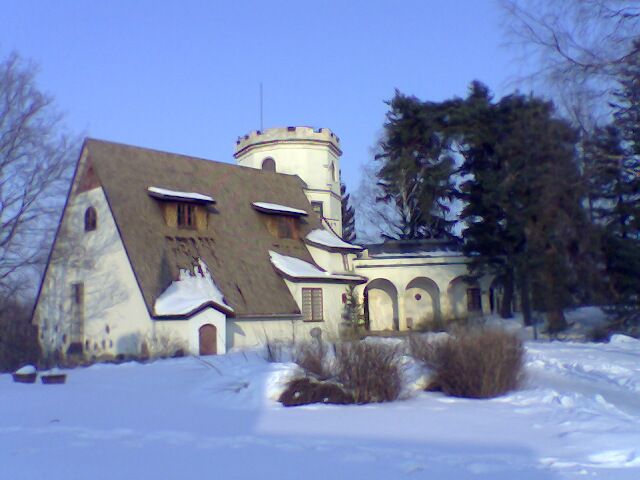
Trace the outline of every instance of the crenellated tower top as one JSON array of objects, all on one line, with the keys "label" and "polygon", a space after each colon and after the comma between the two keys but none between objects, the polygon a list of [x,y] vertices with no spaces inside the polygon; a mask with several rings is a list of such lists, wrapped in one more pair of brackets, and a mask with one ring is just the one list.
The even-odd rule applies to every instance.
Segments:
[{"label": "crenellated tower top", "polygon": [[259,169],[275,171],[280,173],[298,175],[306,184],[305,191],[315,211],[321,214],[337,233],[341,234],[341,221],[340,173],[339,160],[342,153],[339,138],[329,128],[316,128],[304,126],[292,126],[253,131],[246,135],[239,137],[236,142],[234,155],[239,165]]}]

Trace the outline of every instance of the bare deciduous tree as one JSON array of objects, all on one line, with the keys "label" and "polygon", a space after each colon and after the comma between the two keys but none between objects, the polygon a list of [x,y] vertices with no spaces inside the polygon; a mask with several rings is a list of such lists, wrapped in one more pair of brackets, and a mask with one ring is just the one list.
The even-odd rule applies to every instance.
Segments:
[{"label": "bare deciduous tree", "polygon": [[64,132],[60,115],[54,108],[52,98],[38,90],[35,81],[36,69],[33,65],[21,59],[18,54],[12,53],[0,63],[0,298],[9,298],[21,293],[33,292],[37,277],[46,257],[68,185],[77,142]]},{"label": "bare deciduous tree", "polygon": [[608,97],[611,93],[622,67],[631,56],[638,53],[633,41],[640,37],[640,1],[633,0],[499,0],[505,12],[505,26],[512,42],[522,48],[522,60],[529,65],[531,73],[520,80],[541,81],[553,88],[555,100],[565,107],[567,113],[584,121],[585,113],[592,113],[595,105],[606,106]]}]

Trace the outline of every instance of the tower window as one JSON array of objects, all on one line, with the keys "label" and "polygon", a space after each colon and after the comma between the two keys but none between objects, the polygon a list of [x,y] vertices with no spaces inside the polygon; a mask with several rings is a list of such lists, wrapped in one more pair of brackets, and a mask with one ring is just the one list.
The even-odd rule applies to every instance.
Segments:
[{"label": "tower window", "polygon": [[81,282],[71,284],[72,290],[72,300],[75,305],[82,306],[84,303],[84,284]]},{"label": "tower window", "polygon": [[183,228],[195,228],[195,206],[190,204],[179,203],[177,206],[177,223],[178,227]]},{"label": "tower window", "polygon": [[336,177],[335,166],[333,162],[331,162],[329,167],[330,179],[332,181],[336,181]]},{"label": "tower window", "polygon": [[88,207],[85,212],[84,223],[84,228],[85,232],[94,231],[97,227],[97,215],[96,211],[94,207]]},{"label": "tower window", "polygon": [[311,203],[313,211],[317,213],[320,217],[324,217],[323,212],[323,202],[319,201],[312,201]]},{"label": "tower window", "polygon": [[276,171],[276,167],[275,160],[272,158],[268,157],[263,160],[262,164],[262,168],[263,170],[275,172]]}]

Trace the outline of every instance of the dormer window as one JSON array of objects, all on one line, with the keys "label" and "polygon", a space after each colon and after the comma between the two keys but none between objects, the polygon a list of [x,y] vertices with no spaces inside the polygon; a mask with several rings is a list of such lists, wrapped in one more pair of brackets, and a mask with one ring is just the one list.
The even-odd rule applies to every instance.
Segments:
[{"label": "dormer window", "polygon": [[264,202],[255,202],[251,205],[258,211],[265,214],[263,218],[266,226],[269,231],[274,237],[284,239],[300,239],[299,226],[299,218],[309,214],[304,210],[288,206]]},{"label": "dormer window", "polygon": [[148,187],[148,194],[160,202],[161,207],[166,223],[169,227],[176,227],[184,229],[206,230],[208,227],[208,219],[209,207],[215,203],[213,197],[201,193],[177,191],[156,187]]},{"label": "dormer window", "polygon": [[97,213],[94,207],[91,206],[86,209],[84,219],[84,228],[85,232],[95,231],[97,227]]},{"label": "dormer window", "polygon": [[191,204],[181,203],[177,203],[177,226],[180,228],[196,228],[196,222],[195,205]]}]

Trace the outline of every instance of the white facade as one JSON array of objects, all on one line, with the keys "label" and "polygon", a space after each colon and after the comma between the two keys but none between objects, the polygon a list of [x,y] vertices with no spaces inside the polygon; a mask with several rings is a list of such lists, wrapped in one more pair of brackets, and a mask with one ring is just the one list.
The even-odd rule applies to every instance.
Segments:
[{"label": "white facade", "polygon": [[317,129],[306,127],[269,128],[263,131],[253,131],[237,140],[235,155],[238,165],[259,169],[265,168],[272,161],[276,172],[299,176],[306,184],[305,193],[311,202],[321,202],[324,217],[338,235],[342,235],[341,228],[340,167],[339,160],[341,154],[339,138],[327,128]]},{"label": "white facade", "polygon": [[[187,318],[153,318],[148,310],[103,190],[99,185],[80,192],[76,183],[67,204],[42,285],[33,320],[38,327],[41,346],[46,355],[57,352],[64,356],[71,345],[80,346],[85,357],[98,359],[121,355],[141,356],[171,353],[177,350],[192,354],[201,354],[204,329],[210,345],[213,331],[216,354],[232,349],[264,344],[268,340],[308,340],[313,328],[319,327],[327,338],[337,337],[343,324],[344,303],[349,282],[358,282],[358,276],[368,280],[357,288],[358,295],[367,306],[370,330],[381,331],[418,329],[426,323],[489,313],[495,302],[489,278],[482,278],[477,284],[469,285],[464,282],[469,259],[453,252],[416,252],[408,254],[369,253],[330,237],[315,235],[316,242],[304,242],[315,264],[335,277],[331,279],[302,279],[283,275],[283,280],[302,313],[304,289],[322,289],[322,321],[304,321],[301,315],[264,315],[235,317],[209,307]],[[298,175],[305,183],[304,190],[309,200],[322,202],[324,218],[334,232],[340,235],[342,230],[339,165],[339,139],[329,130],[304,127],[288,127],[252,133],[238,140],[235,156],[239,165],[260,169],[268,158],[278,173]],[[95,209],[98,224],[95,230],[85,231],[85,212],[90,208]],[[86,170],[86,152],[80,159],[78,173]],[[316,243],[328,239],[328,244]]]},{"label": "white facade", "polygon": [[[50,355],[57,352],[64,357],[72,343],[80,343],[84,357],[106,358],[119,355],[138,356],[147,352],[151,355],[182,350],[186,353],[199,354],[199,328],[206,324],[215,325],[217,332],[217,353],[225,353],[226,323],[224,314],[210,307],[187,319],[152,320],[145,304],[102,188],[97,187],[71,196],[63,216],[57,238],[43,282],[33,321],[38,326],[40,343],[44,353]],[[97,229],[85,232],[85,213],[92,206],[97,213]],[[83,169],[84,157],[79,166]],[[169,352],[160,352],[161,348]]]},{"label": "white facade", "polygon": [[[407,330],[419,328],[426,323],[433,321],[444,321],[491,313],[491,278],[482,277],[477,284],[468,284],[462,278],[468,274],[467,264],[470,259],[447,252],[427,252],[409,255],[383,254],[369,257],[366,252],[355,260],[355,273],[368,278],[368,283],[357,288],[363,302],[368,302],[368,306],[371,330]],[[479,293],[481,310],[468,312],[468,296],[473,293]]]}]

